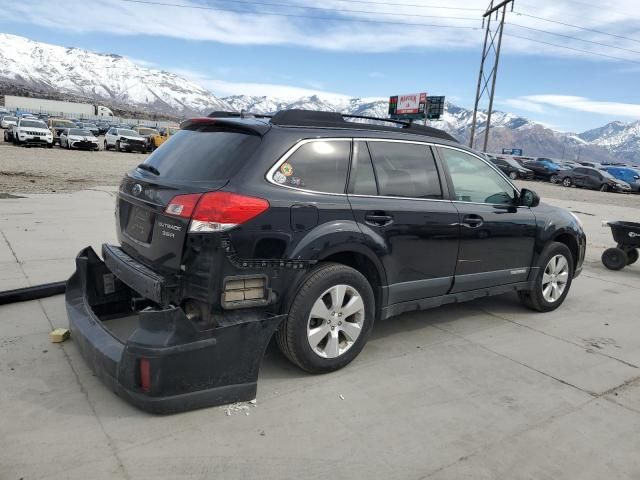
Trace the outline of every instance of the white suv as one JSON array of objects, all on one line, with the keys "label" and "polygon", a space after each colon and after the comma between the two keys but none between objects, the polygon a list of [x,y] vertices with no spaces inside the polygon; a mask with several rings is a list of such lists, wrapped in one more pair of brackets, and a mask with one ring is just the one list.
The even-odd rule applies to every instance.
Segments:
[{"label": "white suv", "polygon": [[104,147],[105,151],[113,148],[118,151],[128,151],[126,152],[137,151],[145,154],[147,150],[147,142],[145,138],[133,130],[116,128],[112,128],[105,134]]},{"label": "white suv", "polygon": [[53,135],[44,122],[40,120],[28,119],[21,118],[13,128],[13,144],[20,145],[24,144],[28,146],[35,145],[47,146],[49,148],[53,148]]}]

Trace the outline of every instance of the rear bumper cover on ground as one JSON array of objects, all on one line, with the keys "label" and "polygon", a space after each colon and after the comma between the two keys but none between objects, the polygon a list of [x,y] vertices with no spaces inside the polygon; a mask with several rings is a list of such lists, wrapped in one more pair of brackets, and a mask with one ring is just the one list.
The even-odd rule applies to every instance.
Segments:
[{"label": "rear bumper cover on ground", "polygon": [[[182,309],[176,307],[156,308],[149,307],[138,312],[127,311],[133,292],[126,284],[111,276],[113,272],[101,261],[90,246],[80,252],[76,260],[76,271],[67,283],[66,304],[73,341],[77,344],[84,358],[95,373],[112,390],[135,406],[152,413],[169,413],[253,399],[256,394],[259,367],[268,342],[284,317],[256,311],[232,312],[221,320],[218,327],[200,331],[185,315]],[[135,316],[136,327],[126,339],[119,338],[105,325],[114,317]],[[150,388],[145,392],[142,387],[140,363],[143,359],[148,361],[150,373]]]}]

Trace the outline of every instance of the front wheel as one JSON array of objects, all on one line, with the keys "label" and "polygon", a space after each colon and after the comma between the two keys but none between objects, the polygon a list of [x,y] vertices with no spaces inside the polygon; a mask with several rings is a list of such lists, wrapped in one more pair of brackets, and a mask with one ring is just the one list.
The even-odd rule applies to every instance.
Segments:
[{"label": "front wheel", "polygon": [[538,272],[534,280],[534,285],[531,290],[519,292],[520,299],[524,305],[533,310],[544,312],[555,310],[563,303],[569,291],[572,281],[574,269],[573,257],[570,250],[565,244],[557,242],[551,242],[545,248],[540,256],[538,264]]},{"label": "front wheel", "polygon": [[109,150],[109,147],[107,142],[106,141],[105,139],[104,144],[104,150],[107,151]]},{"label": "front wheel", "polygon": [[637,262],[639,258],[639,253],[638,249],[634,248],[633,248],[626,251],[627,256],[628,260],[627,261],[627,265],[631,265]]},{"label": "front wheel", "polygon": [[122,152],[121,145],[120,141],[118,141],[120,140],[116,141],[115,146],[116,151],[121,152]]},{"label": "front wheel", "polygon": [[358,355],[365,345],[375,319],[375,301],[372,287],[364,276],[355,269],[341,264],[325,263],[314,268],[306,277],[291,304],[288,317],[279,328],[276,337],[279,348],[289,360],[307,372],[316,373],[330,372],[346,366]]},{"label": "front wheel", "polygon": [[602,184],[600,188],[600,191],[603,192],[607,192],[609,191],[609,187],[608,184]]},{"label": "front wheel", "polygon": [[509,173],[509,177],[513,180],[515,180],[519,177],[518,176],[517,172],[513,171]]},{"label": "front wheel", "polygon": [[562,182],[563,186],[566,187],[570,187],[572,186],[572,182],[570,177],[565,177]]}]

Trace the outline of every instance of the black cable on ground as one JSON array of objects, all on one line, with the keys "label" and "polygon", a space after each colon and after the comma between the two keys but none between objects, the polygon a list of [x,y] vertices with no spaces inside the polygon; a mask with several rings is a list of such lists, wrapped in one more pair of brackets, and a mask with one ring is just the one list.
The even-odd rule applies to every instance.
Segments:
[{"label": "black cable on ground", "polygon": [[33,300],[44,298],[55,295],[63,294],[66,289],[66,281],[56,282],[5,291],[0,291],[0,305]]}]

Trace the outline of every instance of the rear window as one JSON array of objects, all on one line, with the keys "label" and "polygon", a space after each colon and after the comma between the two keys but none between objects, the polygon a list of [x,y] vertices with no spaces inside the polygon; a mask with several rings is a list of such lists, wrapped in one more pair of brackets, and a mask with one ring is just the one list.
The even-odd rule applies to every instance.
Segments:
[{"label": "rear window", "polygon": [[45,129],[48,127],[42,121],[30,120],[23,120],[20,122],[20,126],[23,127],[36,128]]},{"label": "rear window", "polygon": [[256,150],[261,141],[259,137],[254,135],[225,130],[210,130],[204,131],[180,130],[150,156],[145,163],[154,167],[160,172],[160,177],[175,181],[204,182],[211,180],[229,179],[235,171],[239,162],[248,159]]}]

